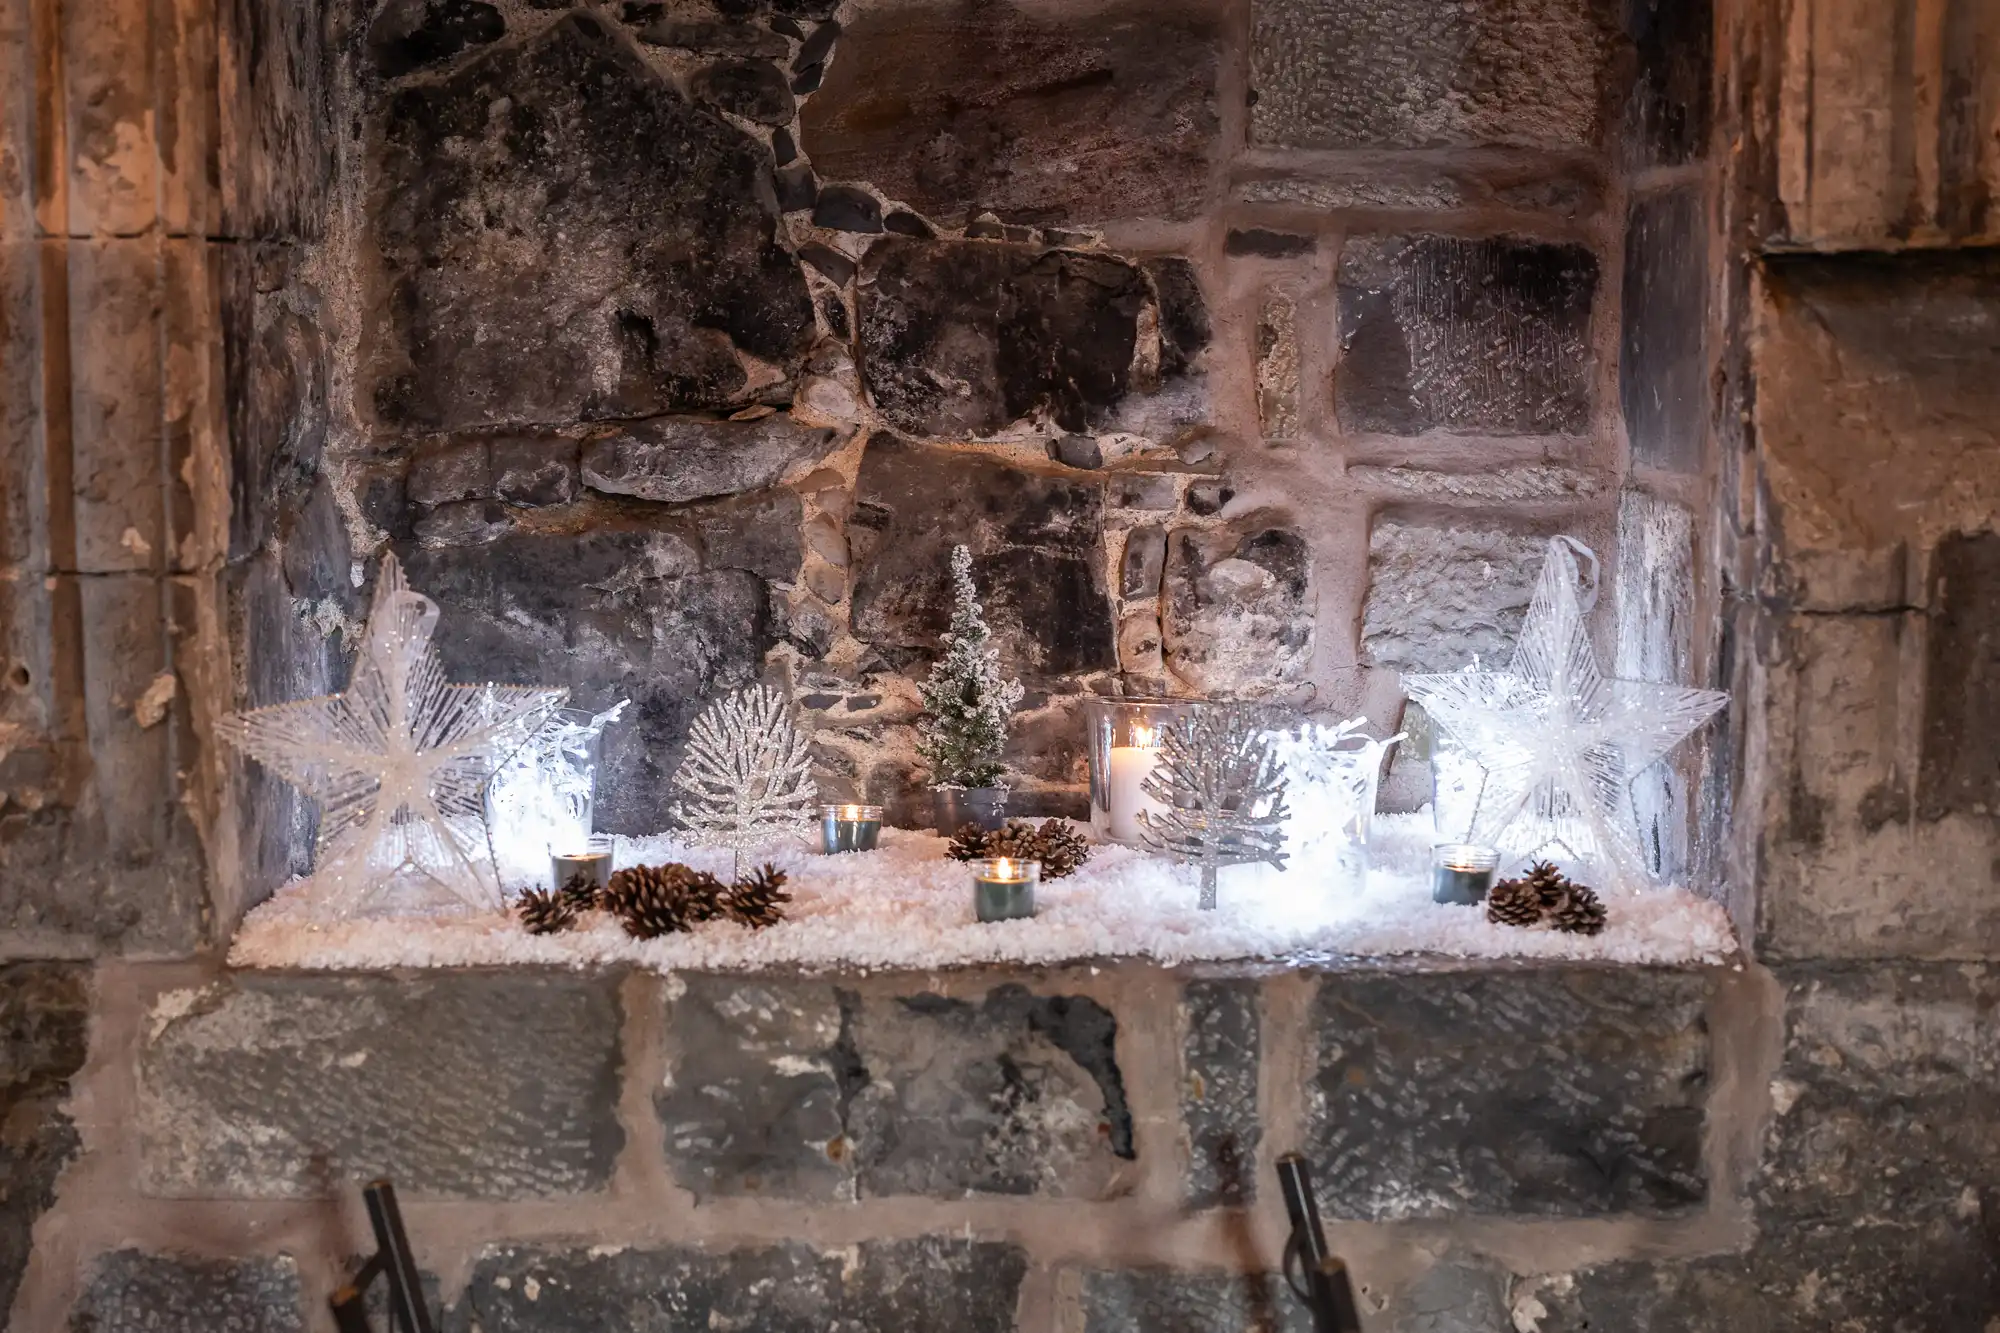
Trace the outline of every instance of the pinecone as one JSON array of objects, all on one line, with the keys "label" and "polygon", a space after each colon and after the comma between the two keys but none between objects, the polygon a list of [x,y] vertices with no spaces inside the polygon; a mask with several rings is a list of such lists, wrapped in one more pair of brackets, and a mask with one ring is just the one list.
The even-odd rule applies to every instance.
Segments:
[{"label": "pinecone", "polygon": [[1607,912],[1599,896],[1588,886],[1570,883],[1563,900],[1551,913],[1550,920],[1557,930],[1589,936],[1597,935],[1607,927]]},{"label": "pinecone", "polygon": [[714,919],[721,911],[720,898],[724,888],[714,876],[675,862],[663,865],[631,867],[614,873],[603,897],[605,906],[618,917],[627,934],[643,940],[685,930],[703,921]]},{"label": "pinecone", "polygon": [[1043,878],[1052,879],[1067,877],[1088,861],[1091,851],[1088,841],[1064,820],[1052,818],[1044,821],[1035,833],[1041,849],[1035,859],[1041,860]]},{"label": "pinecone", "polygon": [[558,891],[558,895],[572,906],[576,912],[584,912],[598,909],[602,905],[600,889],[594,877],[581,873],[575,873],[568,877]]},{"label": "pinecone", "polygon": [[988,834],[976,824],[968,822],[962,825],[950,839],[948,854],[953,860],[968,861],[982,858],[989,854],[985,850]]},{"label": "pinecone", "polygon": [[1034,827],[1021,821],[1012,821],[985,835],[983,855],[990,858],[1004,857],[1015,860],[1039,860],[1042,849],[1041,841]]},{"label": "pinecone", "polygon": [[782,920],[784,916],[782,905],[791,901],[793,897],[783,889],[787,881],[787,873],[767,863],[745,879],[739,880],[724,891],[721,901],[722,910],[730,918],[753,929],[768,927]]},{"label": "pinecone", "polygon": [[1531,878],[1502,880],[1489,891],[1487,902],[1487,918],[1491,923],[1519,927],[1532,927],[1542,920],[1544,913],[1535,881]]},{"label": "pinecone", "polygon": [[540,935],[557,933],[568,929],[574,925],[578,917],[578,909],[562,892],[539,889],[527,889],[522,892],[516,904],[516,913],[524,929],[531,934]]},{"label": "pinecone", "polygon": [[1526,882],[1534,888],[1540,907],[1545,911],[1551,911],[1560,905],[1571,883],[1552,862],[1538,861],[1531,864]]}]

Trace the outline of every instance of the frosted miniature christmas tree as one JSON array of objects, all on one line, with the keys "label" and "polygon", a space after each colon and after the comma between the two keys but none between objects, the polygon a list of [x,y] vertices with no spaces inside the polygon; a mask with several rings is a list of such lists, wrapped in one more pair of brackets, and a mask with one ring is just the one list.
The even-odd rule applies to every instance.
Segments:
[{"label": "frosted miniature christmas tree", "polygon": [[993,646],[973,580],[970,550],[962,543],[952,550],[953,615],[943,641],[943,652],[921,690],[928,716],[919,725],[918,754],[930,765],[933,787],[984,788],[998,786],[1005,769],[1001,759],[1009,718],[1024,693],[1018,681],[1001,678],[998,649]]}]

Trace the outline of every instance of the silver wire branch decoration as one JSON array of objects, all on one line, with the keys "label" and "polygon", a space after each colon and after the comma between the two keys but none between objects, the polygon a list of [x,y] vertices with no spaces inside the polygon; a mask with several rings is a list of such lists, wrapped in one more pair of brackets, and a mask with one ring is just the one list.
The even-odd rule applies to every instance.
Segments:
[{"label": "silver wire branch decoration", "polygon": [[673,809],[674,816],[702,842],[730,849],[739,860],[742,851],[809,828],[817,817],[817,787],[810,775],[811,763],[808,741],[794,730],[786,697],[776,689],[757,685],[711,703],[695,721],[684,761],[674,776],[673,786],[690,798]]},{"label": "silver wire branch decoration", "polygon": [[1212,911],[1217,905],[1217,870],[1223,866],[1263,861],[1282,871],[1285,862],[1286,780],[1267,731],[1251,708],[1220,704],[1200,707],[1191,718],[1169,725],[1162,734],[1158,761],[1141,788],[1163,811],[1139,811],[1143,839],[1150,848],[1180,862],[1201,868],[1200,908]]},{"label": "silver wire branch decoration", "polygon": [[1629,789],[1632,778],[1674,748],[1728,702],[1723,692],[1603,678],[1589,639],[1587,618],[1597,594],[1598,571],[1595,553],[1571,537],[1552,538],[1521,634],[1506,672],[1470,671],[1405,676],[1404,688],[1485,772],[1469,840],[1501,849],[1503,870],[1536,859],[1568,858],[1627,891],[1641,889],[1648,881]]},{"label": "silver wire branch decoration", "polygon": [[224,717],[217,722],[217,735],[271,769],[318,803],[320,812],[313,883],[328,889],[327,906],[342,916],[375,907],[489,909],[501,906],[500,886],[486,849],[483,791],[498,768],[551,719],[568,697],[565,689],[448,684],[431,641],[440,615],[436,602],[409,589],[393,552],[381,561],[364,639],[345,692]]}]

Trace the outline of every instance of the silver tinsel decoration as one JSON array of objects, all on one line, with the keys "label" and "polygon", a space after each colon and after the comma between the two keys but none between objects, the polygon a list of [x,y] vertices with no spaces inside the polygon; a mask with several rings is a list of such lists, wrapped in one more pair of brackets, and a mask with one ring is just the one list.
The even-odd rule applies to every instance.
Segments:
[{"label": "silver tinsel decoration", "polygon": [[1252,709],[1230,705],[1210,705],[1199,708],[1190,719],[1170,725],[1162,735],[1159,760],[1142,788],[1165,812],[1140,811],[1146,845],[1176,861],[1201,867],[1200,908],[1209,911],[1217,906],[1217,870],[1223,866],[1263,861],[1282,871],[1285,861],[1286,781],[1267,732]]},{"label": "silver tinsel decoration", "polygon": [[673,785],[690,799],[674,808],[673,815],[703,843],[728,848],[739,857],[742,851],[812,827],[817,814],[817,787],[810,775],[809,743],[793,727],[787,700],[778,690],[758,685],[711,703],[695,721],[684,761],[674,776]]}]

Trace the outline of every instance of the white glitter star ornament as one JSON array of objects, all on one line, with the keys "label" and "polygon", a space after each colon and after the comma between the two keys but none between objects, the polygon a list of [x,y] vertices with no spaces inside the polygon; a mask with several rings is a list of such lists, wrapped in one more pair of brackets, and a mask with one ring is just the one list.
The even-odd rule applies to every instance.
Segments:
[{"label": "white glitter star ornament", "polygon": [[227,716],[217,723],[218,734],[315,800],[321,807],[312,890],[333,915],[497,909],[503,901],[484,820],[484,788],[503,761],[550,721],[567,698],[567,689],[447,684],[431,640],[440,615],[436,602],[409,589],[394,554],[384,555],[363,641],[346,692]]},{"label": "white glitter star ornament", "polygon": [[[1631,892],[1649,884],[1629,787],[1635,775],[1659,760],[1726,704],[1727,693],[1603,678],[1588,636],[1587,615],[1596,598],[1598,561],[1589,548],[1569,537],[1552,539],[1510,666],[1503,672],[1468,671],[1403,677],[1404,688],[1485,772],[1468,840],[1501,850],[1504,870],[1538,858],[1583,865],[1602,882]],[[1590,566],[1587,577],[1579,569],[1578,557]]]}]

